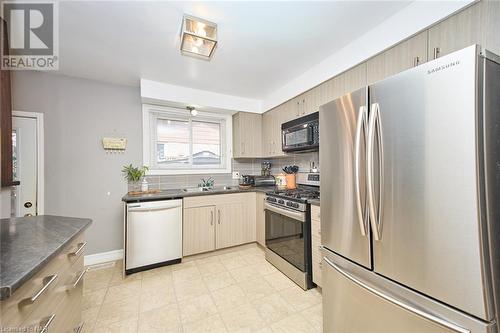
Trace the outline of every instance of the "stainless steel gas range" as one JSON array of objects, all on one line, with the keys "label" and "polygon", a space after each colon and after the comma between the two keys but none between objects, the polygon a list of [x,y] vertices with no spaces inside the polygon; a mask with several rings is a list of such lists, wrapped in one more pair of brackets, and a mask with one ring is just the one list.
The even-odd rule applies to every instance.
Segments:
[{"label": "stainless steel gas range", "polygon": [[297,173],[297,180],[298,187],[294,190],[286,190],[267,193],[265,207],[266,259],[297,284],[305,290],[313,288],[312,276],[311,231],[310,205],[307,200],[319,199],[319,173]]}]

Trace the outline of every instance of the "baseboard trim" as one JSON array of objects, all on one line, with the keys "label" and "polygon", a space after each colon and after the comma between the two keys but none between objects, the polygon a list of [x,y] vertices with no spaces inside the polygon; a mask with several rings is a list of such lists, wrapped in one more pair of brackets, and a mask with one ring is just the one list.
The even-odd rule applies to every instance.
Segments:
[{"label": "baseboard trim", "polygon": [[84,258],[84,265],[87,266],[100,264],[118,260],[123,259],[123,253],[124,253],[123,249],[119,249],[121,250],[116,250],[88,255],[87,254]]}]

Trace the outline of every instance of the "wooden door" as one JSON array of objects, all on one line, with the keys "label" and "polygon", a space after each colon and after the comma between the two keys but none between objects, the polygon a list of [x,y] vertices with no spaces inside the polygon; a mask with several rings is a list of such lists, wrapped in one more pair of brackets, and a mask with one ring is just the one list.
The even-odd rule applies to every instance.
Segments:
[{"label": "wooden door", "polygon": [[[216,226],[216,248],[218,249],[242,244],[247,242],[248,234],[252,232],[249,227],[248,217],[246,213],[245,204],[243,201],[237,201],[235,202],[228,202],[222,203],[216,206],[217,225]],[[253,231],[254,235],[255,231]]]},{"label": "wooden door", "polygon": [[[473,5],[450,17],[429,29],[428,59],[431,60],[443,55],[447,54],[474,44],[482,44],[481,13],[483,7],[486,1],[482,1]],[[495,35],[498,39],[498,30]],[[438,50],[437,55],[435,50]]]},{"label": "wooden door", "polygon": [[[12,141],[12,115],[11,92],[11,79],[9,70],[0,70],[0,141],[1,145],[0,149],[1,161],[1,178],[0,183],[1,187],[16,185],[20,183],[13,180]],[[0,19],[1,41],[3,44],[3,49],[8,50],[9,48],[7,33],[7,23],[2,19]]]},{"label": "wooden door", "polygon": [[386,78],[427,61],[427,31],[424,31],[380,54],[372,58],[367,61],[367,82],[370,84]]},{"label": "wooden door", "polygon": [[183,225],[183,256],[186,256],[204,252],[213,251],[215,248],[215,206],[206,206],[204,207],[184,208]]}]

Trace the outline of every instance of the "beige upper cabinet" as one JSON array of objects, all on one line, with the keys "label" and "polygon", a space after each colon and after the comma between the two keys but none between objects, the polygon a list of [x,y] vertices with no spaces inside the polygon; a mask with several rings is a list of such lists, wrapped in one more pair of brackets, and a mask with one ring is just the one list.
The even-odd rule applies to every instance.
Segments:
[{"label": "beige upper cabinet", "polygon": [[320,96],[322,96],[322,105],[346,94],[361,88],[367,85],[366,67],[366,63],[362,63],[331,79],[327,81],[321,85],[323,90]]},{"label": "beige upper cabinet", "polygon": [[[499,36],[500,26],[500,1],[488,0],[482,0],[443,21],[429,29],[429,40],[428,55],[429,59],[433,59],[437,56],[441,56],[458,50],[473,44],[478,44],[492,52],[500,55],[500,40]],[[436,50],[440,51],[436,54]]]},{"label": "beige upper cabinet", "polygon": [[261,147],[263,157],[270,157],[272,154],[272,136],[273,124],[272,120],[273,114],[270,112],[273,110],[269,111],[268,111],[262,115],[262,149]]},{"label": "beige upper cabinet", "polygon": [[215,250],[215,206],[206,206],[202,207],[184,208],[183,225],[183,256],[186,256]]},{"label": "beige upper cabinet", "polygon": [[274,157],[283,156],[284,154],[281,147],[281,124],[289,120],[289,116],[292,109],[289,103],[285,103],[276,107],[271,110],[264,113],[263,118],[263,131],[262,152],[264,157]]},{"label": "beige upper cabinet", "polygon": [[338,97],[342,96],[346,94],[354,91],[366,86],[367,84],[367,66],[366,62],[354,67],[345,72],[340,75],[340,89]]},{"label": "beige upper cabinet", "polygon": [[367,83],[370,84],[384,79],[405,70],[423,63],[427,61],[427,31],[424,31],[395,46],[372,58],[367,61]]},{"label": "beige upper cabinet", "polygon": [[262,150],[263,146],[262,141],[262,115],[253,113],[239,112],[233,115],[233,158],[252,158],[261,157],[263,154]]},{"label": "beige upper cabinet", "polygon": [[482,30],[482,46],[495,54],[500,55],[500,38],[499,34],[500,30],[500,1],[492,1],[494,0],[486,1],[483,0],[480,4],[481,10],[481,21],[484,27]]},{"label": "beige upper cabinet", "polygon": [[485,7],[489,7],[484,0],[473,5],[450,17],[429,29],[429,40],[428,55],[429,61],[437,57],[442,56],[476,43],[483,44],[482,31],[481,16]]}]

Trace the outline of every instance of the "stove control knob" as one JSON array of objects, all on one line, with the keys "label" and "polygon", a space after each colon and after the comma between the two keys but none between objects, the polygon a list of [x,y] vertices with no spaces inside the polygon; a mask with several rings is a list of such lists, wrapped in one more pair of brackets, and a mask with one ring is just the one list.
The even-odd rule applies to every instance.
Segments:
[{"label": "stove control knob", "polygon": [[288,206],[292,206],[292,203],[289,201],[287,201],[286,204]]},{"label": "stove control knob", "polygon": [[294,203],[292,206],[292,207],[297,208],[299,208],[299,204],[298,203]]},{"label": "stove control knob", "polygon": [[281,199],[279,200],[278,201],[279,204],[284,204],[284,200]]}]

